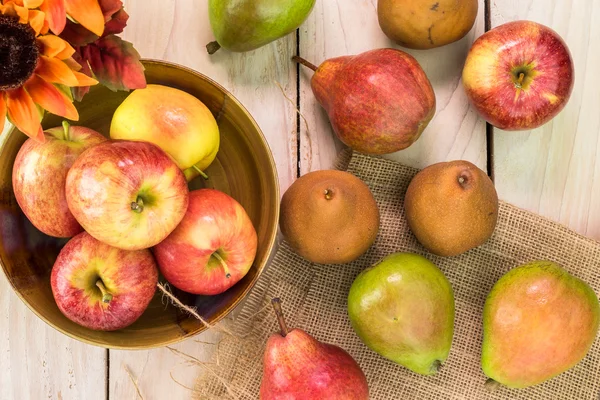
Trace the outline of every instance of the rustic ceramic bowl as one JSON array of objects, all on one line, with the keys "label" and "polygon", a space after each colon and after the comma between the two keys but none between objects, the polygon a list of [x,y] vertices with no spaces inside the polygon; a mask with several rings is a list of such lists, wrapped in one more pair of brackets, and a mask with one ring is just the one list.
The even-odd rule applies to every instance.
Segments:
[{"label": "rustic ceramic bowl", "polygon": [[[198,312],[210,323],[215,323],[228,314],[247,295],[264,269],[275,241],[279,211],[279,189],[275,163],[265,138],[254,120],[239,102],[222,87],[201,74],[183,67],[159,61],[144,61],[148,83],[160,84],[181,89],[197,97],[208,106],[218,120],[221,136],[221,146],[216,160],[206,171],[211,178],[206,182],[201,177],[189,183],[191,188],[212,187],[231,195],[243,205],[253,222],[258,234],[258,250],[255,262],[246,277],[231,289],[218,296],[194,296],[174,289],[174,294],[186,304],[197,307]],[[203,331],[207,328],[196,319],[161,300],[161,295],[157,293],[145,313],[132,325],[125,329],[113,332],[94,331],[75,324],[62,315],[55,303],[50,286],[50,272],[58,253],[67,240],[48,237],[35,229],[22,212],[15,200],[11,182],[12,166],[18,151],[27,137],[14,128],[0,143],[0,263],[8,280],[18,295],[33,312],[50,325],[66,335],[90,344],[111,348],[138,349],[157,347],[177,342]],[[86,126],[108,135],[111,118],[118,105],[129,95],[125,92],[113,92],[96,85],[78,106],[80,120],[72,124]],[[44,129],[60,125],[62,119],[49,114],[43,121]]]}]

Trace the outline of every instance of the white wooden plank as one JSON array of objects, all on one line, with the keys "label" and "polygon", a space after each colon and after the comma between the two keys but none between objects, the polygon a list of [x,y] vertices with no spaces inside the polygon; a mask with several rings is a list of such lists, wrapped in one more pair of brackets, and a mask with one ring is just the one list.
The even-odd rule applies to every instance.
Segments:
[{"label": "white wooden plank", "polygon": [[[289,61],[297,48],[294,34],[254,52],[236,54],[221,50],[211,57],[206,53],[205,45],[214,39],[208,20],[206,3],[193,0],[148,0],[144,1],[130,0],[124,2],[131,19],[123,37],[133,43],[143,57],[163,59],[190,67],[212,78],[229,90],[241,101],[254,117],[263,131],[275,156],[282,193],[295,179],[297,170],[296,123],[295,105],[286,99],[276,83],[281,83],[287,96],[296,101],[296,67]],[[111,399],[135,398],[135,388],[125,370],[126,365],[135,378],[145,399],[181,399],[190,397],[190,391],[171,380],[170,371],[176,380],[187,387],[192,387],[202,368],[182,364],[181,357],[174,355],[167,348],[145,351],[111,351],[109,389]],[[172,347],[207,362],[215,346],[199,343],[195,341],[214,342],[218,335],[211,331]]]},{"label": "white wooden plank", "polygon": [[[464,61],[471,44],[484,30],[484,2],[480,1],[478,18],[474,27],[465,38],[457,42],[440,48],[421,51],[407,50],[396,45],[383,34],[377,21],[376,1],[354,0],[329,0],[318,2],[309,20],[301,27],[300,44],[300,55],[317,65],[328,58],[356,54],[376,48],[393,47],[409,52],[419,61],[433,85],[437,101],[437,113],[419,140],[409,148],[386,157],[420,168],[443,160],[462,159],[470,160],[485,170],[487,162],[485,124],[469,105],[460,80]],[[301,75],[301,109],[308,122],[308,132],[305,125],[301,123],[301,173],[310,171],[330,167],[341,145],[334,137],[328,118],[312,94],[310,87],[311,71],[303,68]]]},{"label": "white wooden plank", "polygon": [[596,0],[540,0],[493,2],[492,25],[496,26],[512,20],[527,19],[542,23],[554,29],[565,39],[573,56],[575,68],[575,84],[572,96],[567,106],[553,121],[533,131],[519,132],[506,132],[495,129],[495,167],[496,183],[500,197],[516,205],[558,221],[583,234],[600,240],[600,218],[596,205],[600,199],[600,143],[598,139],[600,132],[600,90],[600,77],[598,73],[600,69],[600,25],[600,3]]}]

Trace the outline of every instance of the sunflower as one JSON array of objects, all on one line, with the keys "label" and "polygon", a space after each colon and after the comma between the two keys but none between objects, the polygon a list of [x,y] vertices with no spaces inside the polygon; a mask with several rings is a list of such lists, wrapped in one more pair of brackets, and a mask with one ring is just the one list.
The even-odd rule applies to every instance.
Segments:
[{"label": "sunflower", "polygon": [[3,129],[6,116],[19,130],[38,141],[43,141],[44,137],[40,121],[44,110],[71,120],[79,120],[79,115],[73,103],[70,88],[98,84],[96,80],[80,72],[82,66],[72,58],[76,51],[69,43],[58,36],[65,27],[67,16],[98,36],[103,34],[105,20],[97,0],[0,0],[0,133]]}]

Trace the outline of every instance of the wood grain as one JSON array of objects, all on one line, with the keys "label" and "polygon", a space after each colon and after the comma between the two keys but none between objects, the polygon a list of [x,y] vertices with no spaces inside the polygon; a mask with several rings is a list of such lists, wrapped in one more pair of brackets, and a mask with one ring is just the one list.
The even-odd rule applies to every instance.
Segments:
[{"label": "wood grain", "polygon": [[[455,43],[435,49],[422,51],[409,50],[397,46],[384,35],[378,24],[375,0],[328,0],[318,1],[310,18],[300,29],[300,55],[317,65],[328,58],[356,54],[376,48],[393,47],[409,52],[418,60],[428,76],[435,90],[437,102],[437,113],[419,140],[408,149],[386,157],[420,168],[443,160],[464,159],[471,161],[485,170],[487,162],[485,124],[469,105],[460,80],[464,60],[472,42],[484,31],[484,1],[480,1],[478,17],[474,27],[465,38]],[[334,136],[327,115],[315,99],[310,88],[311,71],[303,68],[300,75],[300,88],[301,110],[307,121],[301,123],[300,149],[301,173],[330,167],[342,145]]]},{"label": "wood grain", "polygon": [[505,22],[521,19],[532,20],[549,26],[558,32],[568,44],[574,60],[575,70],[575,84],[572,96],[567,106],[554,120],[535,130],[522,132],[506,132],[496,129],[494,134],[496,183],[500,198],[564,224],[578,232],[600,240],[600,217],[596,205],[600,199],[600,143],[598,139],[600,131],[600,90],[600,51],[600,25],[600,3],[596,0],[554,0],[542,2],[531,0],[520,1],[494,2],[492,6],[492,25],[497,26]]},{"label": "wood grain", "polygon": [[61,400],[73,399],[106,400],[106,350],[90,346],[71,339],[50,327],[30,311],[14,293],[4,275],[0,275],[0,399],[37,400],[42,399]]}]

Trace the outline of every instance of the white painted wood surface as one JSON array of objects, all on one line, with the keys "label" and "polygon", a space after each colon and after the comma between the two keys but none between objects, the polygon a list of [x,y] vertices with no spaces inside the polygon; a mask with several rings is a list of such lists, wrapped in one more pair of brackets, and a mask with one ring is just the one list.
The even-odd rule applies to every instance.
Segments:
[{"label": "white painted wood surface", "polygon": [[575,85],[570,101],[562,112],[553,121],[533,131],[521,132],[506,132],[495,130],[494,145],[496,185],[501,198],[512,203],[560,222],[581,233],[600,240],[600,214],[597,209],[600,198],[600,111],[600,23],[600,0],[524,0],[520,1],[497,1],[492,4],[492,26],[519,19],[529,19],[546,25],[557,31],[567,43],[573,56],[575,68]]},{"label": "white painted wood surface", "polygon": [[[600,105],[600,52],[591,50],[600,48],[600,29],[595,21],[600,21],[600,2],[596,0],[527,0],[492,2],[492,23],[497,25],[505,21],[527,18],[550,25],[567,39],[575,59],[577,80],[571,103],[554,122],[531,133],[495,133],[495,165],[497,185],[501,198],[560,221],[583,233],[600,238],[600,228],[593,205],[600,196],[600,163],[595,163],[599,147],[600,115],[597,110]],[[326,116],[310,91],[310,71],[302,69],[300,75],[300,109],[307,122],[301,121],[298,143],[295,104],[298,97],[296,67],[290,60],[298,45],[295,34],[249,54],[234,54],[223,51],[209,58],[203,46],[213,39],[207,16],[206,0],[124,0],[130,19],[124,38],[133,42],[143,57],[169,60],[198,70],[225,86],[248,108],[266,135],[276,160],[282,192],[296,179],[299,165],[301,174],[330,166],[341,145],[334,137]],[[187,399],[191,392],[172,380],[171,375],[184,386],[192,387],[201,369],[189,365],[166,349],[143,351],[107,351],[74,341],[50,329],[21,303],[2,276],[0,282],[0,399],[54,399],[75,400],[134,399],[138,396],[125,368],[131,371],[145,399]],[[439,49],[409,52],[417,58],[432,81],[437,97],[437,114],[419,141],[409,149],[388,157],[419,167],[444,160],[467,159],[485,169],[487,160],[485,125],[468,104],[460,80],[460,73],[470,43],[484,31],[484,6],[482,0],[475,28],[461,41]],[[313,13],[299,31],[300,55],[316,64],[335,56],[357,53],[379,47],[396,47],[381,32],[377,23],[375,0],[318,0]],[[209,332],[172,347],[207,361],[215,346],[198,342],[215,342],[219,335]],[[291,102],[285,98],[276,83],[280,83]]]}]

